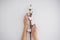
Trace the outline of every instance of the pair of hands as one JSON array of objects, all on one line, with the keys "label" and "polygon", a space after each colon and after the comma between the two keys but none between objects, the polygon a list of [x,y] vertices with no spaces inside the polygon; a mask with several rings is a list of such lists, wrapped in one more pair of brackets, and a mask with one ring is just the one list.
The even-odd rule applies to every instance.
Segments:
[{"label": "pair of hands", "polygon": [[[29,23],[28,16],[27,13],[24,17],[24,30],[26,30],[26,33],[29,25]],[[31,34],[33,37],[34,38],[38,37],[37,36],[37,28],[35,23],[32,28],[32,32],[31,33],[33,34]]]}]

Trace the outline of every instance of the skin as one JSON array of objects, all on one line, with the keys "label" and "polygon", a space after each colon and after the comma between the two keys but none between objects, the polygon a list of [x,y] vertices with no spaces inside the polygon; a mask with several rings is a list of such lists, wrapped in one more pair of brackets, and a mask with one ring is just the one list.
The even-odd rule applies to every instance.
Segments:
[{"label": "skin", "polygon": [[[27,30],[29,23],[29,22],[27,14],[24,16],[24,27],[22,35],[22,40],[27,40]],[[32,28],[32,34],[31,34],[34,40],[38,40],[37,29],[36,25],[34,24]]]},{"label": "skin", "polygon": [[36,33],[38,33],[36,24],[34,24],[32,28],[32,36],[34,40],[38,40],[38,34]]}]

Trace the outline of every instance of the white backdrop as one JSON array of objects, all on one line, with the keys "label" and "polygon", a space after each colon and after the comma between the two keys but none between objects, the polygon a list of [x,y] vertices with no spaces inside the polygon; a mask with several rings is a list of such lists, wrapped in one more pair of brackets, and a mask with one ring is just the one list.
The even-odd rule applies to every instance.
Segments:
[{"label": "white backdrop", "polygon": [[[60,1],[58,0],[34,0],[30,1],[32,2],[34,14],[33,12],[33,21],[36,25],[37,24],[38,29],[39,31],[38,30],[39,40],[60,40],[60,13],[59,15],[60,11],[59,13],[60,7]],[[0,40],[21,40],[22,31],[23,29],[23,18],[26,13],[28,9],[29,5],[27,0],[0,0]]]}]

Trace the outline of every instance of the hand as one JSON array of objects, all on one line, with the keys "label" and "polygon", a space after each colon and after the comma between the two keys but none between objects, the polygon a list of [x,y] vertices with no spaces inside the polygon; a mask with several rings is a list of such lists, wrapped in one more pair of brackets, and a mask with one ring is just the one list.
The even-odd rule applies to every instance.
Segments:
[{"label": "hand", "polygon": [[28,15],[26,14],[24,17],[24,30],[26,30],[26,32],[29,25]]},{"label": "hand", "polygon": [[34,24],[32,28],[32,38],[33,36],[34,40],[38,40],[38,36],[37,31],[38,33],[37,29],[37,26]]}]

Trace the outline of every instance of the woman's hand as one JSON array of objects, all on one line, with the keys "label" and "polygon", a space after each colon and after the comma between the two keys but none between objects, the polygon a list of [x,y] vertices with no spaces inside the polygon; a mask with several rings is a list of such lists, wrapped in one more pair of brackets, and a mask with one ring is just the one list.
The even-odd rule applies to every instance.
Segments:
[{"label": "woman's hand", "polygon": [[24,27],[22,35],[22,40],[28,40],[26,39],[27,37],[27,30],[29,23],[28,17],[27,14],[24,16]]},{"label": "woman's hand", "polygon": [[38,34],[37,26],[34,24],[32,28],[32,36],[34,40],[38,40],[38,36],[37,32]]},{"label": "woman's hand", "polygon": [[[24,28],[22,36],[22,40],[28,40],[26,39],[27,37],[27,30],[29,25],[29,21],[27,13],[24,17]],[[34,40],[38,40],[37,32],[37,28],[35,24],[34,24],[32,28],[32,34],[31,34]]]},{"label": "woman's hand", "polygon": [[28,15],[26,14],[24,17],[24,30],[26,30],[26,32],[29,25]]}]

